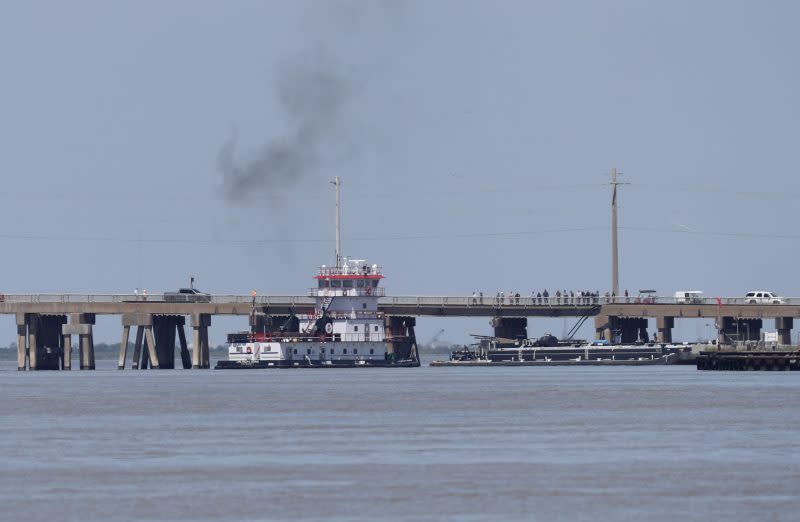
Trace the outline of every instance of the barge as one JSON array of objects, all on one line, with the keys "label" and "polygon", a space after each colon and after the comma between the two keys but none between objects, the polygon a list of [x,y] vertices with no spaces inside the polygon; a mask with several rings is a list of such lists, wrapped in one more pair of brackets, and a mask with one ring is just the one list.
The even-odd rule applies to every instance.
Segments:
[{"label": "barge", "polygon": [[690,343],[677,344],[653,343],[612,344],[605,340],[585,341],[561,341],[548,334],[538,339],[523,339],[517,340],[493,338],[483,338],[478,344],[453,351],[448,361],[433,361],[430,366],[451,366],[455,367],[488,366],[634,366],[668,364],[678,364],[691,359],[692,347]]}]

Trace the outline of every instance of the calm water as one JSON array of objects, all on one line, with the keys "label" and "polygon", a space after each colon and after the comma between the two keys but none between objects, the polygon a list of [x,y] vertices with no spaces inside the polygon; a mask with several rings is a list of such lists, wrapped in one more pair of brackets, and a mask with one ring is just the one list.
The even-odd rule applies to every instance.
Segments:
[{"label": "calm water", "polygon": [[4,362],[0,374],[2,397],[0,517],[5,520],[445,520],[797,520],[800,507],[800,453],[797,448],[800,431],[800,373],[701,373],[689,367],[590,368],[450,368],[251,371],[116,371],[114,361],[99,361],[108,371],[17,373],[14,362]]}]

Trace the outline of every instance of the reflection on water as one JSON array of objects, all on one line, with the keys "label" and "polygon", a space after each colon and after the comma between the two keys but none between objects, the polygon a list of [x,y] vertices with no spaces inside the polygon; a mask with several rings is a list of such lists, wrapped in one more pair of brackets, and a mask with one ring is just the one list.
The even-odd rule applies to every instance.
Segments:
[{"label": "reflection on water", "polygon": [[115,361],[98,361],[99,371],[17,373],[13,361],[5,361],[0,374],[3,462],[0,499],[7,520],[376,520],[552,520],[793,519],[796,514],[800,459],[792,448],[800,427],[800,414],[793,400],[800,395],[800,375],[793,373],[704,373],[689,367],[552,368],[458,368],[223,371],[117,371]]}]

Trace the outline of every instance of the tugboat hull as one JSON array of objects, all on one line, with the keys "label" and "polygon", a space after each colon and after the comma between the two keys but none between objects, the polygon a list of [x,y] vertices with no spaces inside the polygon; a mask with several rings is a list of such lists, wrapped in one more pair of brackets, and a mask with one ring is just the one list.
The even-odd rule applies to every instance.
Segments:
[{"label": "tugboat hull", "polygon": [[339,368],[387,368],[416,367],[420,366],[419,361],[411,360],[393,361],[395,362],[383,361],[340,361],[324,363],[313,361],[310,363],[306,361],[255,361],[251,362],[231,361],[225,361],[221,360],[216,364],[215,369],[233,369],[237,370],[258,369],[285,369],[318,368],[324,369]]}]

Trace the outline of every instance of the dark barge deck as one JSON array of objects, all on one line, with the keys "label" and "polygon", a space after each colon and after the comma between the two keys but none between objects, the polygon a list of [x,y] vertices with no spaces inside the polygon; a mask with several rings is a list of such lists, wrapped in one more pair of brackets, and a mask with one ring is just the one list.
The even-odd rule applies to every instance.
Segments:
[{"label": "dark barge deck", "polygon": [[701,352],[696,358],[696,366],[698,370],[713,371],[800,371],[800,351],[716,351],[712,352]]}]

